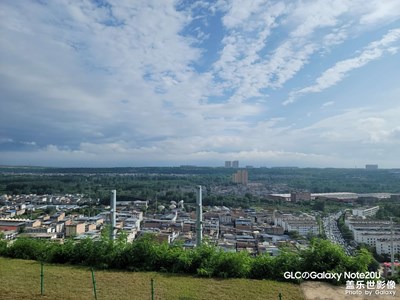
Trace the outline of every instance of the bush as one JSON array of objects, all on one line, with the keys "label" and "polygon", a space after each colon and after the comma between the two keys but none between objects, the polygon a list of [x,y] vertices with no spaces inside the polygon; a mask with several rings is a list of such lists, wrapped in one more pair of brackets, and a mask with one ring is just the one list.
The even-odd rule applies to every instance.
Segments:
[{"label": "bush", "polygon": [[243,252],[236,253],[228,252],[223,252],[221,249],[213,259],[213,263],[212,267],[214,268],[213,275],[218,277],[227,278],[243,278],[247,277],[250,271],[251,267],[251,259],[248,253],[243,251]]},{"label": "bush", "polygon": [[53,263],[67,263],[104,268],[126,269],[136,271],[156,271],[193,274],[204,277],[241,278],[268,279],[284,280],[284,273],[301,271],[330,272],[340,273],[347,272],[366,272],[373,261],[371,253],[365,249],[360,250],[355,257],[346,256],[340,247],[324,240],[313,239],[310,248],[297,252],[293,252],[284,249],[277,258],[266,255],[252,257],[246,252],[232,253],[223,251],[213,246],[205,245],[188,250],[184,250],[180,245],[171,246],[166,243],[158,243],[152,235],[146,235],[131,243],[120,241],[113,241],[106,239],[95,241],[88,239],[78,241],[66,240],[64,244],[60,244],[47,241],[20,238],[8,247],[6,241],[0,239],[0,255],[15,258],[38,260]]},{"label": "bush", "polygon": [[281,252],[278,256],[273,259],[273,279],[280,280],[286,280],[284,277],[284,273],[287,272],[295,272],[303,269],[303,262],[301,258],[298,253],[296,253],[285,250]]},{"label": "bush", "polygon": [[270,279],[274,278],[275,273],[274,264],[274,258],[267,254],[263,255],[261,255],[254,258],[251,263],[251,268],[249,273],[249,277],[255,279]]},{"label": "bush", "polygon": [[6,255],[12,258],[27,259],[38,260],[42,261],[46,259],[46,254],[47,242],[39,240],[23,238],[19,238],[12,243],[6,250]]},{"label": "bush", "polygon": [[346,269],[349,265],[349,257],[345,253],[343,249],[338,245],[333,244],[327,240],[317,239],[313,239],[311,243],[309,248],[302,251],[301,253],[301,257],[303,261],[303,266],[302,270],[308,272],[314,271],[317,272],[331,271],[337,269]]},{"label": "bush", "polygon": [[0,240],[0,256],[6,256],[7,254],[7,241],[5,240]]}]

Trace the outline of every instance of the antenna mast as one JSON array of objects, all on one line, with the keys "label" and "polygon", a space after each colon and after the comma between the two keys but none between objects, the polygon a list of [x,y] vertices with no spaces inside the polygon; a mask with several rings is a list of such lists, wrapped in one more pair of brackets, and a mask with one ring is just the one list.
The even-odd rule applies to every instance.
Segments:
[{"label": "antenna mast", "polygon": [[390,217],[391,223],[391,274],[393,278],[395,270],[394,265],[394,245],[393,236],[394,234],[393,230],[394,232],[393,225],[393,221],[392,217]]},{"label": "antenna mast", "polygon": [[197,240],[196,242],[197,246],[201,246],[202,242],[202,218],[202,187],[200,186],[198,186],[198,191],[196,207],[196,226]]},{"label": "antenna mast", "polygon": [[110,205],[111,213],[111,223],[110,238],[111,240],[115,240],[116,236],[116,231],[115,233],[116,227],[116,190],[112,190],[111,193]]}]

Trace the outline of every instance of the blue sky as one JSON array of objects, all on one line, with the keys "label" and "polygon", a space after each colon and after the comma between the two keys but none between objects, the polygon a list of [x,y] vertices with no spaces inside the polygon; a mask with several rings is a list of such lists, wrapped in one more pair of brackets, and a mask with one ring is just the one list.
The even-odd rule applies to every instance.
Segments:
[{"label": "blue sky", "polygon": [[400,0],[266,1],[242,1],[230,0],[208,1],[139,0],[91,1],[0,1],[0,164],[13,165],[73,166],[174,166],[184,164],[194,164],[202,166],[222,166],[225,160],[239,160],[242,165],[267,166],[331,167],[355,168],[374,163],[385,168],[400,168]]}]

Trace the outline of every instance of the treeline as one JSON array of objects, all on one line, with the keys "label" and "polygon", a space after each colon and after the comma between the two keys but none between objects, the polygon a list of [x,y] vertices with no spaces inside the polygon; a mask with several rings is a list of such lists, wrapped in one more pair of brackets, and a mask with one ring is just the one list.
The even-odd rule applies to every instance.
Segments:
[{"label": "treeline", "polygon": [[339,229],[344,240],[345,240],[348,242],[354,240],[354,236],[353,232],[349,229],[347,225],[345,224],[344,215],[343,215],[337,220],[337,224],[338,228]]},{"label": "treeline", "polygon": [[[0,167],[0,193],[16,194],[69,192],[67,193],[84,193],[93,197],[102,198],[104,192],[113,189],[130,194],[153,197],[161,191],[174,190],[180,190],[187,188],[194,188],[198,185],[209,186],[231,185],[231,176],[237,170],[232,168],[192,167],[187,167],[154,167],[132,168],[21,168]],[[325,169],[307,168],[248,168],[249,181],[262,183],[267,189],[274,190],[284,193],[291,192],[295,190],[306,190],[313,193],[332,192],[341,192],[370,193],[377,192],[400,193],[400,169],[390,169],[369,171],[362,169],[339,169],[329,168]]]},{"label": "treeline", "polygon": [[295,252],[286,250],[276,257],[262,255],[254,257],[245,252],[225,252],[213,246],[205,245],[184,251],[181,245],[172,245],[156,242],[153,235],[146,235],[129,244],[123,238],[114,242],[104,237],[99,242],[88,239],[79,241],[67,240],[63,244],[33,239],[18,239],[8,246],[6,241],[0,241],[0,256],[23,259],[31,259],[51,263],[70,264],[88,266],[104,269],[117,269],[133,271],[155,271],[190,274],[205,277],[267,279],[284,280],[284,272],[331,272],[335,273],[350,272],[365,272],[374,265],[372,255],[365,249],[360,250],[355,257],[347,256],[339,246],[333,244],[326,240],[314,239],[308,249]]},{"label": "treeline", "polygon": [[0,193],[15,195],[22,194],[61,194],[66,193],[73,194],[77,193],[82,194],[93,199],[109,200],[111,188],[118,190],[118,196],[136,198],[144,198],[164,200],[168,201],[173,200],[177,201],[178,197],[184,200],[189,197],[195,201],[194,193],[198,185],[208,186],[215,185],[223,186],[232,184],[229,176],[221,175],[188,175],[184,176],[171,174],[167,175],[163,174],[90,174],[83,175],[83,174],[66,175],[60,174],[47,175],[29,174],[0,174]]},{"label": "treeline", "polygon": [[389,220],[391,216],[392,217],[394,222],[400,223],[400,203],[399,203],[395,201],[391,202],[385,203],[380,203],[379,205],[379,209],[375,216],[376,219],[385,220]]}]

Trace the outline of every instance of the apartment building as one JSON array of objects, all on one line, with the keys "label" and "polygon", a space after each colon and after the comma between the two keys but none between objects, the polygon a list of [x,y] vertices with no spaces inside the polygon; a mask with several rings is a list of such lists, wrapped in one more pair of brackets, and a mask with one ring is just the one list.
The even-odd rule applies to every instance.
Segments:
[{"label": "apartment building", "polygon": [[309,192],[292,192],[291,195],[291,200],[292,202],[307,201],[311,201],[311,193]]},{"label": "apartment building", "polygon": [[375,231],[377,232],[369,231],[361,231],[355,230],[354,232],[353,230],[354,236],[354,240],[358,243],[363,243],[371,246],[372,247],[376,247],[376,243],[378,239],[390,239],[391,235],[390,232],[383,232]]},{"label": "apartment building", "polygon": [[[384,238],[382,239],[377,239],[376,244],[376,252],[379,254],[391,254],[391,238]],[[400,238],[395,238],[394,237],[393,242],[394,253],[400,253]]]},{"label": "apartment building", "polygon": [[235,183],[244,184],[244,185],[248,184],[248,171],[246,170],[240,170],[233,174],[232,177],[232,181]]},{"label": "apartment building", "polygon": [[[392,236],[392,228],[391,222],[387,221],[368,221],[356,219],[353,217],[345,219],[345,223],[352,232],[354,236],[354,240],[358,243],[362,243],[370,245],[371,247],[375,247],[378,254],[390,253],[390,240]],[[395,251],[398,251],[398,246],[399,240],[398,236],[400,236],[400,226],[398,225],[393,226],[394,236],[396,240],[395,247],[394,245]]]},{"label": "apartment building", "polygon": [[71,223],[73,224],[65,225],[65,236],[68,237],[74,236],[85,233],[85,223]]},{"label": "apartment building", "polygon": [[274,226],[281,226],[284,230],[288,232],[293,231],[297,231],[300,235],[305,236],[309,234],[315,235],[319,234],[319,226],[314,217],[310,215],[305,214],[298,216],[294,216],[291,214],[287,214],[276,212],[274,218]]},{"label": "apartment building", "polygon": [[373,207],[369,207],[359,208],[353,209],[353,212],[352,212],[354,216],[365,217],[373,216],[378,212],[379,208],[379,206],[375,206]]},{"label": "apartment building", "polygon": [[319,226],[315,220],[289,220],[285,222],[285,226],[286,226],[288,232],[295,231],[297,231],[300,235],[305,236],[310,235],[308,234],[317,235],[319,234]]}]

